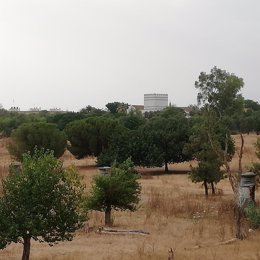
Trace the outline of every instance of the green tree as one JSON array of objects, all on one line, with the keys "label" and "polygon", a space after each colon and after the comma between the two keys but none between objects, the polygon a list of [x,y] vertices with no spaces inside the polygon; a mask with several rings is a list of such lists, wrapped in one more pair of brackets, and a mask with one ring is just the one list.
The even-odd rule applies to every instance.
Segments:
[{"label": "green tree", "polygon": [[83,113],[67,112],[65,113],[60,113],[52,114],[47,117],[47,122],[49,123],[53,123],[57,125],[57,126],[60,130],[64,130],[67,125],[72,122],[78,120],[86,118],[86,117]]},{"label": "green tree", "polygon": [[79,159],[89,155],[99,156],[108,146],[111,138],[119,131],[119,125],[117,120],[111,118],[103,117],[99,117],[92,117],[82,120],[78,120],[73,122],[67,126],[65,130],[67,134],[70,145],[68,148],[75,157]]},{"label": "green tree", "polygon": [[17,129],[19,126],[25,123],[40,122],[46,122],[46,118],[41,113],[37,114],[20,114],[16,112],[8,112],[6,111],[0,118],[0,132],[5,136],[10,136],[13,130]]},{"label": "green tree", "polygon": [[112,103],[107,103],[106,106],[109,112],[113,114],[122,113],[126,113],[129,106],[127,103],[119,102],[110,102]]},{"label": "green tree", "polygon": [[[209,74],[202,72],[199,77],[199,80],[195,82],[195,87],[199,89],[199,92],[197,98],[200,105],[204,105],[204,111],[213,111],[217,115],[215,118],[218,125],[222,125],[225,130],[225,125],[230,123],[230,120],[233,114],[239,115],[243,113],[244,103],[243,97],[239,93],[244,84],[243,79],[218,68],[214,67]],[[239,170],[237,175],[232,174],[229,163],[228,146],[228,142],[230,139],[230,133],[228,128],[226,127],[225,139],[224,143],[225,143],[224,147],[220,144],[218,139],[213,136],[209,131],[207,134],[211,147],[218,157],[222,165],[224,165],[226,171],[234,194],[234,201],[238,201],[239,192],[238,191],[239,183],[242,172],[242,161],[244,145],[244,139],[241,131],[240,133],[241,145],[239,152]],[[240,239],[245,238],[241,227],[243,214],[242,216],[243,211],[241,206],[235,203],[236,231],[236,237]]]},{"label": "green tree", "polygon": [[123,163],[118,165],[114,164],[108,174],[95,176],[93,180],[91,193],[88,199],[87,204],[88,209],[100,211],[105,213],[105,225],[112,225],[111,212],[112,209],[117,210],[127,210],[134,211],[140,199],[141,186],[137,181],[139,177],[136,173],[133,164],[129,158]]},{"label": "green tree", "polygon": [[[198,182],[202,182],[204,186],[205,191],[205,195],[208,195],[208,185],[211,185],[212,193],[215,194],[214,183],[218,183],[223,177],[223,171],[220,169],[223,164],[218,155],[215,151],[212,146],[211,141],[214,140],[214,147],[218,147],[215,149],[224,149],[225,145],[226,129],[219,125],[215,117],[215,113],[211,111],[212,112],[207,112],[203,111],[192,118],[192,126],[191,130],[192,134],[190,135],[189,142],[185,147],[185,152],[191,154],[193,159],[198,161],[198,167],[191,167],[191,180],[196,183]],[[227,152],[229,160],[231,159],[235,151],[234,142],[230,138],[228,141],[228,148]]]},{"label": "green tree", "polygon": [[83,222],[86,218],[86,212],[84,208],[85,199],[84,194],[84,187],[81,183],[81,179],[74,168],[64,169],[61,162],[55,158],[52,152],[45,152],[43,150],[35,150],[33,155],[28,153],[23,155],[22,165],[20,169],[10,167],[10,173],[3,181],[3,194],[0,199],[0,248],[2,249],[13,242],[23,244],[23,251],[22,260],[29,260],[31,239],[41,242],[46,242],[50,245],[63,241],[71,241],[76,230],[81,227]]},{"label": "green tree", "polygon": [[66,137],[65,133],[59,130],[55,124],[45,123],[27,123],[20,126],[12,133],[11,137],[12,141],[8,148],[10,154],[16,158],[21,161],[23,153],[29,152],[33,152],[35,147],[42,148],[54,151],[54,156],[59,157],[64,153],[67,143]]},{"label": "green tree", "polygon": [[260,161],[259,163],[260,156],[260,138],[257,138],[257,141],[255,145],[256,151],[257,152],[255,152],[258,159],[258,161],[253,163],[248,167],[249,169],[249,171],[251,171],[257,174],[257,179],[256,177],[259,186],[260,182]]},{"label": "green tree", "polygon": [[256,101],[248,99],[247,98],[244,102],[245,106],[245,109],[251,111],[259,111],[260,109],[260,104]]},{"label": "green tree", "polygon": [[130,130],[136,130],[138,129],[145,124],[146,120],[145,119],[141,113],[137,113],[132,111],[130,111],[130,113],[119,118],[121,124],[125,127]]},{"label": "green tree", "polygon": [[[183,153],[184,145],[188,142],[189,134],[189,124],[187,119],[183,110],[175,107],[170,107],[160,112],[158,116],[154,116],[148,121],[143,130],[143,141],[149,149],[147,152],[151,152],[150,156],[154,155],[158,158],[150,158],[146,161],[153,161],[158,165],[160,159],[160,164],[165,166],[165,171],[168,172],[168,163],[176,163],[185,161],[191,158]],[[155,153],[152,153],[154,149]]]},{"label": "green tree", "polygon": [[244,84],[243,79],[236,76],[227,72],[216,67],[213,67],[209,74],[201,72],[199,76],[199,80],[195,82],[195,86],[199,91],[197,96],[198,104],[213,110],[218,114],[219,118],[221,118],[224,116],[229,116],[238,111],[238,110],[242,111],[243,107],[243,99],[239,92]]},{"label": "green tree", "polygon": [[80,112],[81,113],[89,115],[94,115],[98,116],[103,115],[106,113],[107,113],[107,112],[101,109],[96,108],[89,105],[87,106],[86,107],[81,109]]},{"label": "green tree", "polygon": [[205,195],[208,196],[208,184],[211,184],[212,194],[215,194],[215,190],[214,183],[218,183],[222,178],[223,180],[223,171],[221,171],[220,166],[221,168],[221,163],[216,156],[216,154],[211,151],[205,151],[205,159],[200,161],[199,162],[197,167],[191,167],[191,172],[190,177],[192,181],[193,182],[197,183],[198,182],[203,182],[204,189],[205,191]]},{"label": "green tree", "polygon": [[[213,138],[210,132],[207,132],[207,136],[209,137],[209,142],[215,152],[226,169],[232,189],[236,194],[238,186],[238,181],[235,176],[231,174],[229,163],[228,165],[229,158],[227,153],[228,143],[230,139],[230,134],[229,129],[224,126],[230,124],[230,119],[233,114],[241,114],[243,111],[243,98],[239,92],[244,84],[243,79],[236,76],[218,68],[214,67],[209,74],[201,72],[199,76],[199,80],[195,82],[195,86],[199,91],[197,98],[199,105],[203,105],[203,108],[205,112],[205,116],[211,116],[213,111],[215,114],[215,120],[214,124],[221,125],[224,130],[225,134],[224,146],[219,144],[219,140]],[[241,162],[243,147],[239,150],[241,151],[240,156],[239,167],[241,172]],[[244,141],[241,133],[241,142],[243,146]]]}]

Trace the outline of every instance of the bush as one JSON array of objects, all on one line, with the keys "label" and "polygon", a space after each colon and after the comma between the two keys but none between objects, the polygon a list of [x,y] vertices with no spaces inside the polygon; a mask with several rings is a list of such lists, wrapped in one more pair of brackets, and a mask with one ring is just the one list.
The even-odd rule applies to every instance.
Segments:
[{"label": "bush", "polygon": [[54,157],[60,157],[64,153],[67,143],[66,136],[63,132],[58,129],[56,125],[48,123],[26,123],[17,128],[11,135],[12,141],[8,148],[10,154],[18,160],[21,160],[24,153],[29,152],[33,153],[36,146],[39,148],[43,148],[46,150],[50,150],[54,152]]},{"label": "bush", "polygon": [[256,229],[260,227],[260,208],[255,206],[253,202],[249,204],[245,211],[247,219],[249,220],[251,227]]}]

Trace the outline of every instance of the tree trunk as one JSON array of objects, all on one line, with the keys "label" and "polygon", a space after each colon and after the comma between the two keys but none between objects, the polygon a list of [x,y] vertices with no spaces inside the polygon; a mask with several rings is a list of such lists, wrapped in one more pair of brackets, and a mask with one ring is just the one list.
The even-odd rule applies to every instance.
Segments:
[{"label": "tree trunk", "polygon": [[211,185],[212,193],[213,194],[215,195],[216,194],[215,189],[214,183],[215,182],[211,181]]},{"label": "tree trunk", "polygon": [[236,227],[236,238],[240,239],[241,240],[245,239],[246,237],[247,239],[247,232],[246,232],[244,227],[243,226],[243,221],[244,215],[243,208],[239,207],[240,206],[235,206],[235,211]]},{"label": "tree trunk", "polygon": [[22,260],[29,260],[30,252],[30,243],[31,237],[23,237],[24,242],[23,243],[23,251]]},{"label": "tree trunk", "polygon": [[165,172],[169,173],[167,172],[169,172],[168,166],[168,162],[166,161],[165,161]]},{"label": "tree trunk", "polygon": [[111,213],[111,206],[108,206],[105,211],[105,225],[111,225],[112,224]]},{"label": "tree trunk", "polygon": [[244,147],[244,138],[242,134],[243,133],[240,133],[241,145],[240,150],[238,155],[239,159],[239,177],[238,181],[240,182],[240,180],[242,172],[242,162]]},{"label": "tree trunk", "polygon": [[205,191],[205,195],[208,196],[208,189],[207,182],[205,180],[203,183]]}]

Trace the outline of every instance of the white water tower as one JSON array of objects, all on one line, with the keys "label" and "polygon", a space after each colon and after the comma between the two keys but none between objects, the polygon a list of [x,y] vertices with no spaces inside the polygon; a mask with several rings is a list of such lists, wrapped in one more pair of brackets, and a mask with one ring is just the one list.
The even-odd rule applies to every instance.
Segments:
[{"label": "white water tower", "polygon": [[167,107],[168,107],[168,94],[157,94],[153,93],[155,94],[144,94],[144,112],[158,111],[162,110]]}]

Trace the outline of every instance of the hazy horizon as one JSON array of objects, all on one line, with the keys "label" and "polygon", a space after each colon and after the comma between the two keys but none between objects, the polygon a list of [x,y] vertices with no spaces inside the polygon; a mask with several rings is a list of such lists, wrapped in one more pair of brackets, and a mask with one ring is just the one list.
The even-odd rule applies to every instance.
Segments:
[{"label": "hazy horizon", "polygon": [[101,0],[9,0],[0,2],[0,31],[2,38],[0,44],[0,85],[2,90],[0,102],[6,110],[15,105],[24,110],[34,107],[40,107],[47,110],[54,107],[69,110],[76,111],[88,105],[103,109],[107,103],[116,101],[139,105],[143,105],[144,93],[168,93],[169,102],[178,106],[186,106],[196,103],[197,90],[193,86],[201,71],[208,72],[215,66],[242,77],[245,83],[242,93],[245,98],[260,102],[260,92],[257,87],[257,82],[260,71],[260,18],[259,14],[260,2],[256,0],[248,2],[240,0],[222,0],[216,1],[200,0],[196,1],[188,0],[113,0],[109,1]]}]

